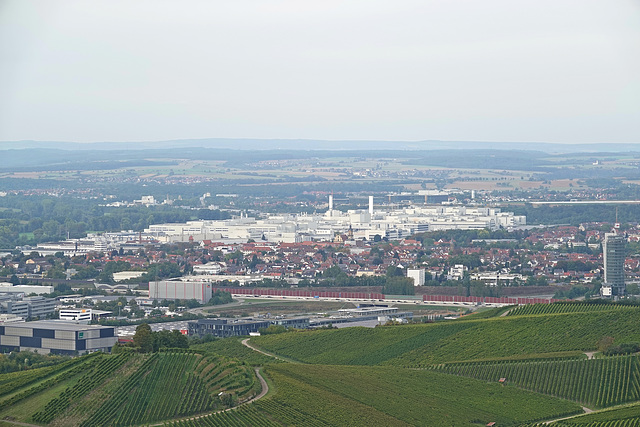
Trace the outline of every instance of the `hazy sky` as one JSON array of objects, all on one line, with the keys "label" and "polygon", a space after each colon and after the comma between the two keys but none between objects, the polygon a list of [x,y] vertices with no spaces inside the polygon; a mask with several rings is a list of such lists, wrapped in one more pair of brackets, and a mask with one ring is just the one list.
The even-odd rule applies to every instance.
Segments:
[{"label": "hazy sky", "polygon": [[0,0],[0,140],[132,141],[215,137],[410,140],[461,140],[571,142],[640,142],[640,0],[384,0],[295,0],[113,1]]}]

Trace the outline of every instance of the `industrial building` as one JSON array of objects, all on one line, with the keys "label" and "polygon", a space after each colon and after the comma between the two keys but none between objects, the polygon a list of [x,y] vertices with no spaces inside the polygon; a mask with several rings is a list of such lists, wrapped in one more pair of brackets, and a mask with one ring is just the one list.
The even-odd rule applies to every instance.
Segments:
[{"label": "industrial building", "polygon": [[624,271],[625,253],[625,240],[624,236],[614,232],[612,233],[606,233],[603,245],[604,277],[604,283],[601,288],[601,295],[604,297],[617,297],[625,295],[625,275]]},{"label": "industrial building", "polygon": [[398,308],[394,307],[382,306],[361,306],[361,307],[349,309],[342,309],[338,310],[339,314],[344,316],[355,317],[368,317],[372,316],[393,315],[398,315]]},{"label": "industrial building", "polygon": [[288,329],[292,328],[297,329],[308,329],[310,326],[310,318],[306,317],[297,317],[295,318],[291,318],[271,319],[271,323],[275,325],[283,326]]},{"label": "industrial building", "polygon": [[92,309],[61,309],[59,312],[59,320],[70,321],[84,322],[87,323],[92,320]]},{"label": "industrial building", "polygon": [[212,319],[199,319],[199,320],[188,323],[188,336],[197,336],[212,335],[218,337],[247,336],[252,332],[257,332],[262,328],[266,328],[270,326],[271,322],[267,320],[262,321],[244,320]]},{"label": "industrial building", "polygon": [[96,351],[109,351],[117,341],[115,334],[115,328],[111,327],[84,325],[59,321],[37,321],[33,322],[0,324],[0,349],[3,353],[13,351],[36,351],[41,354],[56,354],[73,355]]},{"label": "industrial building", "polygon": [[56,300],[51,298],[46,298],[41,296],[23,297],[23,294],[0,294],[0,314],[10,314],[22,317],[23,319],[38,318],[44,318],[54,313],[56,305]]},{"label": "industrial building", "polygon": [[50,294],[54,292],[54,286],[46,285],[15,285],[11,283],[6,282],[2,282],[0,285],[0,293],[8,293],[17,294],[21,293],[26,295],[34,293],[40,295]]},{"label": "industrial building", "polygon": [[212,287],[210,282],[196,281],[168,280],[161,281],[149,282],[149,298],[159,300],[167,299],[168,300],[185,300],[194,299],[203,304],[208,303],[212,296]]},{"label": "industrial building", "polygon": [[[245,242],[249,239],[282,243],[293,243],[312,240],[319,241],[331,241],[337,235],[349,233],[354,240],[372,239],[376,236],[399,239],[421,232],[452,229],[487,229],[510,228],[526,225],[526,217],[507,212],[502,212],[499,208],[489,207],[450,206],[440,205],[414,205],[399,209],[374,210],[373,197],[369,197],[369,209],[341,211],[333,208],[333,196],[329,195],[329,209],[323,214],[286,214],[270,215],[263,219],[256,219],[243,216],[225,220],[203,220],[169,224],[154,224],[145,230],[145,235],[166,242],[180,242],[210,240],[232,242]],[[437,194],[432,197],[445,197]],[[433,196],[425,195],[428,199]]]}]

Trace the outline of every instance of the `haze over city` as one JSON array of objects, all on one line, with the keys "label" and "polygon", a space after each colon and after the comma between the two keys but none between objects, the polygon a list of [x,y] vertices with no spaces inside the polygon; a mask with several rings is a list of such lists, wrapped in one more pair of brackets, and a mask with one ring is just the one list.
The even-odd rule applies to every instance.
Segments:
[{"label": "haze over city", "polygon": [[0,0],[0,425],[67,427],[161,425],[180,427],[221,426],[640,427],[640,39],[640,3],[636,0],[482,0],[325,0],[185,0]]}]

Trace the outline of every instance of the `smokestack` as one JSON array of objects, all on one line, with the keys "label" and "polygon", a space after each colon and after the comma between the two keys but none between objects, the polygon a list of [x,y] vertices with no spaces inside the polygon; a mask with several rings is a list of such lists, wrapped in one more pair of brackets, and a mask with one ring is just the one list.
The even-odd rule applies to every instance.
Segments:
[{"label": "smokestack", "polygon": [[332,211],[333,209],[333,194],[329,195],[329,211]]},{"label": "smokestack", "polygon": [[373,196],[369,196],[369,214],[372,215],[373,215],[374,211],[374,204],[373,200],[374,198]]}]

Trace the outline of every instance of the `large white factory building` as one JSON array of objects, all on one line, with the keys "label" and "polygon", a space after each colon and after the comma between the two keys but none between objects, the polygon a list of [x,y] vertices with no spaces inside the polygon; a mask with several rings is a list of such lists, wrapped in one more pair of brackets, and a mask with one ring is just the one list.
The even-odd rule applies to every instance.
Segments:
[{"label": "large white factory building", "polygon": [[227,220],[191,221],[184,223],[160,224],[152,225],[145,231],[145,235],[167,242],[214,240],[212,241],[245,242],[249,239],[277,242],[292,243],[311,240],[322,241],[332,240],[338,234],[352,234],[354,240],[374,239],[376,235],[393,239],[404,238],[416,233],[431,231],[453,229],[487,229],[510,228],[526,225],[526,217],[507,212],[502,212],[499,208],[455,206],[447,205],[419,206],[380,211],[373,211],[373,197],[369,197],[369,210],[351,210],[344,212],[333,209],[333,197],[329,196],[329,208],[325,214],[289,214],[271,215],[260,220],[243,216]]}]

